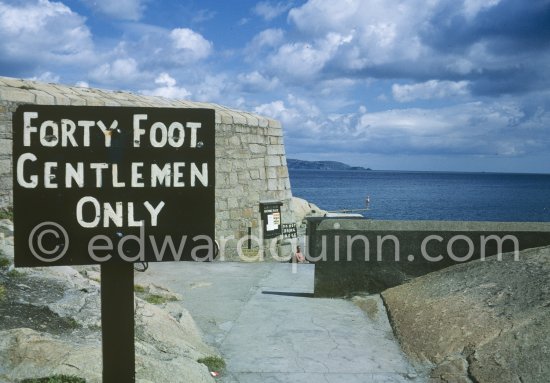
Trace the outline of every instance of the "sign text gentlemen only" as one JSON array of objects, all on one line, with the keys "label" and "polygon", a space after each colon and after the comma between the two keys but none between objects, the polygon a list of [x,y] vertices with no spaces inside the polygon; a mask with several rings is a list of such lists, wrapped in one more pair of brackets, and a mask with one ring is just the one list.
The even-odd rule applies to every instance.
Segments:
[{"label": "sign text gentlemen only", "polygon": [[24,105],[18,108],[13,117],[13,138],[15,253],[15,266],[46,266],[148,261],[209,260],[213,255],[214,246],[215,146],[215,111],[208,109],[52,106]]}]

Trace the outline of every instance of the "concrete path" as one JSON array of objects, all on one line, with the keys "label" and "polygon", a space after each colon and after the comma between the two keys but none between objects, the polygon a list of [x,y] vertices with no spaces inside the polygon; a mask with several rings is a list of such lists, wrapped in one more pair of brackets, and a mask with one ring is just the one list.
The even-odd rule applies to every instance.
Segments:
[{"label": "concrete path", "polygon": [[152,282],[184,295],[184,304],[204,333],[206,341],[219,349],[227,363],[226,375],[216,380],[226,383],[286,382],[290,383],[423,382],[407,361],[393,335],[381,301],[377,296],[366,313],[350,300],[312,298],[314,266],[273,263],[250,264],[229,262],[197,263],[151,263],[149,270],[136,276],[136,283]]}]

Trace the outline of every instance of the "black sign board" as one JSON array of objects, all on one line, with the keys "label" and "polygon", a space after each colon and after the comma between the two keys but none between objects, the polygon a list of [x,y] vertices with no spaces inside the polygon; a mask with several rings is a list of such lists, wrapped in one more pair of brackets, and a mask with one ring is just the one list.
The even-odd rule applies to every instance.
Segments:
[{"label": "black sign board", "polygon": [[267,239],[274,238],[280,236],[282,232],[281,215],[281,208],[282,202],[278,201],[265,201],[260,203],[260,211],[261,217],[263,224],[263,237]]},{"label": "black sign board", "polygon": [[53,106],[23,105],[13,115],[13,172],[15,243],[15,265],[19,267],[94,264],[116,262],[204,260],[213,255],[215,211],[215,111],[210,109]]}]

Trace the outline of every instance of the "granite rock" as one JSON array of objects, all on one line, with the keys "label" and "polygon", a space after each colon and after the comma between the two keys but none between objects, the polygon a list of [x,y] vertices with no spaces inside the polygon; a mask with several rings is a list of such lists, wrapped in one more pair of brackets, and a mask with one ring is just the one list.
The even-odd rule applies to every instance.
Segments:
[{"label": "granite rock", "polygon": [[394,331],[404,350],[412,359],[432,366],[431,378],[433,382],[451,382],[472,381],[480,383],[499,382],[550,382],[550,267],[550,246],[522,251],[518,261],[514,260],[513,254],[504,254],[500,261],[497,256],[489,257],[484,261],[475,261],[450,267],[415,279],[403,285],[386,290],[382,294]]}]

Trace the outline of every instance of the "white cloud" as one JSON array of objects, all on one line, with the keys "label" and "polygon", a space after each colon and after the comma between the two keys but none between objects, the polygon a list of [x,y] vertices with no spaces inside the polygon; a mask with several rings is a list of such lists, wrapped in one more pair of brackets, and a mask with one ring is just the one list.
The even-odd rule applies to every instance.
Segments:
[{"label": "white cloud", "polygon": [[210,74],[206,74],[201,79],[200,83],[194,85],[192,89],[194,98],[198,101],[223,103],[229,106],[233,106],[236,101],[230,91],[226,90],[234,84],[225,73],[219,73],[214,75]]},{"label": "white cloud", "polygon": [[281,120],[286,119],[285,114],[287,113],[287,109],[284,103],[285,102],[281,100],[277,100],[272,102],[260,105],[254,108],[254,112],[264,116],[272,118]]},{"label": "white cloud", "polygon": [[355,28],[355,23],[350,24],[350,22],[361,16],[358,15],[361,5],[361,0],[342,0],[338,1],[324,0],[308,0],[303,6],[290,10],[288,19],[292,22],[301,30],[307,33],[318,34],[324,34],[328,31],[336,31],[343,32]]},{"label": "white cloud", "polygon": [[237,80],[239,84],[244,90],[251,91],[271,91],[279,85],[279,80],[275,77],[267,78],[257,71],[254,71],[249,73],[242,73],[237,76]]},{"label": "white cloud", "polygon": [[307,43],[288,43],[281,46],[276,53],[271,56],[269,62],[273,71],[282,73],[292,79],[297,78],[304,80],[313,78],[320,72],[339,49],[342,46],[350,43],[353,38],[351,35],[345,36],[335,33],[331,33],[322,39],[316,40],[313,44]]},{"label": "white cloud", "polygon": [[21,62],[27,65],[39,63],[72,64],[76,61],[80,62],[91,59],[91,53],[93,49],[93,45],[90,31],[85,24],[85,19],[61,3],[44,0],[39,0],[36,2],[14,5],[0,2],[0,34],[2,38],[0,42],[0,54],[5,62]]},{"label": "white cloud", "polygon": [[467,19],[471,19],[477,15],[481,11],[499,4],[502,0],[464,0],[463,7],[463,13]]},{"label": "white cloud", "polygon": [[40,74],[41,75],[31,77],[30,80],[42,82],[51,83],[58,83],[60,80],[60,76],[54,74],[51,72],[47,71]]},{"label": "white cloud", "polygon": [[[519,156],[527,153],[543,151],[548,142],[544,129],[535,129],[544,121],[550,123],[550,113],[541,112],[529,117],[519,104],[513,101],[485,102],[471,102],[433,109],[416,108],[396,109],[370,112],[364,105],[349,113],[329,113],[306,99],[289,94],[286,98],[262,104],[255,107],[253,112],[280,120],[285,130],[285,139],[290,153],[300,153],[302,147],[307,147],[310,153],[343,153],[347,156],[353,153],[393,155],[398,154],[413,154],[455,156],[463,155],[490,156]],[[531,130],[530,140],[523,139],[526,130]]]},{"label": "white cloud", "polygon": [[376,152],[401,153],[422,152],[428,154],[438,154],[467,153],[479,155],[516,155],[524,152],[534,143],[528,144],[522,140],[518,140],[517,133],[526,125],[523,121],[525,114],[518,105],[512,102],[485,103],[479,101],[436,109],[424,109],[418,108],[400,109],[369,113],[364,113],[359,116],[356,128],[359,133],[360,140],[372,151]]},{"label": "white cloud", "polygon": [[392,88],[392,92],[394,99],[400,102],[408,102],[418,100],[441,99],[465,96],[469,95],[469,81],[457,81],[459,82],[447,81],[429,80],[427,82],[409,85],[409,84],[402,85],[398,84],[393,84]]},{"label": "white cloud", "polygon": [[249,45],[250,49],[260,49],[264,47],[274,47],[278,46],[283,42],[284,36],[284,31],[280,29],[266,29],[258,34],[254,37]]},{"label": "white cloud", "polygon": [[[331,78],[343,77],[352,72],[366,73],[371,68],[382,65],[391,65],[394,72],[398,64],[409,61],[415,61],[426,55],[429,50],[423,46],[419,34],[424,23],[434,10],[437,1],[412,0],[405,2],[397,0],[345,0],[338,2],[330,0],[310,0],[301,6],[290,10],[288,20],[299,32],[293,36],[293,41],[281,42],[281,34],[261,34],[255,37],[249,46],[254,47],[270,46],[274,48],[268,55],[268,60],[272,73],[285,74],[289,81],[316,79],[319,74],[329,73]],[[273,44],[268,45],[272,36],[277,38]],[[409,71],[414,69],[409,65],[403,65]],[[369,74],[361,74],[365,78]]]},{"label": "white cloud", "polygon": [[90,77],[98,83],[109,84],[128,84],[143,76],[138,67],[138,62],[132,58],[119,58],[110,63],[106,63],[101,65],[90,72]]},{"label": "white cloud", "polygon": [[167,73],[163,72],[155,79],[155,83],[160,86],[152,90],[144,90],[140,92],[147,95],[166,97],[174,99],[185,99],[192,95],[188,90],[183,87],[177,87],[177,81]]},{"label": "white cloud", "polygon": [[147,0],[84,0],[85,2],[90,8],[95,9],[108,16],[116,19],[137,21],[137,20],[141,19]]},{"label": "white cloud", "polygon": [[209,56],[212,50],[212,43],[204,38],[202,35],[188,28],[175,28],[170,33],[170,37],[175,48],[177,50],[182,52],[192,60],[200,60]]},{"label": "white cloud", "polygon": [[167,73],[163,72],[155,79],[155,83],[163,85],[169,87],[174,87],[177,83],[178,82]]},{"label": "white cloud", "polygon": [[282,100],[278,100],[256,106],[254,112],[264,116],[276,119],[280,121],[285,129],[289,134],[290,139],[299,136],[318,133],[321,126],[319,122],[324,118],[319,109],[316,105],[305,99],[296,96],[292,94],[288,94],[286,98],[286,102]]},{"label": "white cloud", "polygon": [[261,1],[253,8],[253,12],[257,15],[262,17],[268,21],[273,19],[281,15],[287,11],[292,7],[292,3],[279,2],[275,4],[267,1]]}]

